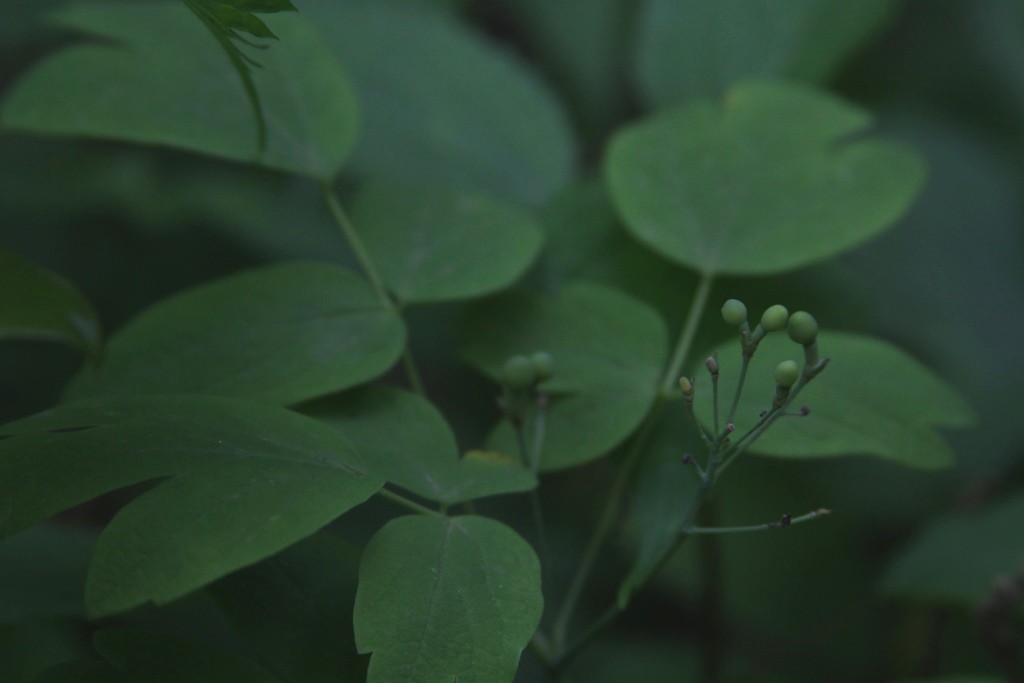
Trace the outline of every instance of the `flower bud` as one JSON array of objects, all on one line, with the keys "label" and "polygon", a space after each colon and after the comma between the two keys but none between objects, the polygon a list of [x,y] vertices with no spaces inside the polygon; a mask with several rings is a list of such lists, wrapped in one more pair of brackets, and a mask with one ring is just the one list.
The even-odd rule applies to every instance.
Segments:
[{"label": "flower bud", "polygon": [[747,310],[745,305],[740,301],[736,299],[729,299],[723,305],[721,311],[724,320],[727,324],[738,327],[747,321]]},{"label": "flower bud", "polygon": [[528,388],[533,385],[537,378],[537,374],[533,364],[527,357],[520,355],[510,357],[504,364],[501,373],[503,382],[511,389],[516,390],[523,390]]},{"label": "flower bud", "polygon": [[788,310],[783,305],[776,304],[765,310],[761,319],[761,326],[768,332],[772,332],[781,330],[785,328],[789,317]]},{"label": "flower bud", "polygon": [[818,332],[818,325],[815,319],[811,314],[804,311],[796,311],[789,319],[787,327],[787,331],[791,339],[796,342],[806,346],[815,342]]},{"label": "flower bud", "polygon": [[539,351],[532,354],[529,359],[533,367],[536,374],[537,380],[542,382],[553,377],[555,370],[555,363],[553,357],[548,353],[543,351]]},{"label": "flower bud", "polygon": [[786,360],[779,363],[776,367],[774,373],[774,377],[777,384],[783,388],[788,389],[794,385],[799,378],[799,369],[797,363],[791,360]]}]

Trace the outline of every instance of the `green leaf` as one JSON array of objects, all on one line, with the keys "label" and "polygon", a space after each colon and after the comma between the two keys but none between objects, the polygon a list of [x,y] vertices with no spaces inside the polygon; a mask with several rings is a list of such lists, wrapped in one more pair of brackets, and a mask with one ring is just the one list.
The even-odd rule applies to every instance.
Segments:
[{"label": "green leaf", "polygon": [[286,680],[310,683],[365,680],[366,661],[356,653],[352,617],[357,580],[359,554],[357,549],[341,539],[326,532],[321,532],[260,563],[241,570],[211,585],[208,590],[236,630],[270,667]]},{"label": "green leaf", "polygon": [[251,270],[188,290],[154,305],[111,336],[102,366],[83,369],[68,389],[68,398],[123,394],[202,393],[243,397],[286,405],[336,391],[367,381],[387,370],[400,355],[404,344],[404,326],[397,314],[383,307],[367,283],[345,269],[326,264],[290,263]]},{"label": "green leaf", "polygon": [[687,522],[687,515],[690,502],[697,493],[699,476],[693,466],[682,463],[682,454],[688,451],[698,457],[703,453],[703,445],[692,426],[684,420],[677,410],[670,409],[662,414],[652,434],[631,486],[629,514],[627,518],[627,536],[634,540],[633,563],[628,574],[619,587],[617,602],[622,607],[628,605],[633,594],[642,588],[660,567],[663,558],[675,544],[683,524]]},{"label": "green leaf", "polygon": [[352,205],[353,219],[387,286],[405,303],[433,302],[474,297],[494,292],[510,285],[524,273],[538,254],[543,238],[541,230],[529,213],[513,205],[461,191],[433,187],[378,184],[365,186]]},{"label": "green leaf", "polygon": [[882,580],[883,589],[889,594],[910,599],[958,605],[967,608],[976,608],[992,590],[993,580],[1012,577],[1019,572],[1024,561],[1024,544],[1020,531],[1024,513],[1024,495],[1017,494],[980,511],[952,513],[932,523],[898,555]]},{"label": "green leaf", "polygon": [[93,618],[124,611],[150,601],[162,605],[235,570],[260,560],[309,535],[373,494],[384,482],[359,470],[360,456],[339,433],[313,420],[281,408],[235,399],[197,396],[116,397],[71,403],[0,428],[0,535],[9,535],[62,510],[124,486],[169,477],[124,507],[100,536],[85,586],[86,609]]},{"label": "green leaf", "polygon": [[794,0],[767,2],[760,0],[730,0],[726,2],[705,2],[701,0],[648,0],[640,19],[637,42],[636,77],[648,102],[663,105],[699,97],[719,96],[735,83],[754,78],[824,82],[834,74],[846,59],[894,13],[900,0]]},{"label": "green leaf", "polygon": [[[822,332],[817,339],[822,357],[831,357],[830,365],[799,394],[791,408],[807,405],[810,415],[780,418],[750,449],[755,453],[787,458],[814,458],[847,455],[870,455],[890,459],[908,466],[932,469],[951,466],[955,456],[936,428],[965,428],[974,422],[974,413],[953,388],[903,351],[879,339],[837,332]],[[752,362],[736,416],[737,434],[742,434],[757,422],[760,412],[769,408],[774,396],[773,370],[778,362],[788,359],[803,363],[803,348],[783,333],[771,333],[761,342]],[[742,355],[738,340],[716,348],[721,368],[720,390],[724,400],[732,398]],[[711,394],[703,378],[707,374],[694,371],[699,383],[695,406],[706,425],[711,423]]]},{"label": "green leaf", "polygon": [[363,465],[370,472],[428,499],[452,504],[498,494],[530,490],[538,485],[535,476],[516,462],[500,458],[490,459],[468,455],[460,460],[455,438],[444,418],[436,408],[420,396],[391,388],[372,387],[329,398],[302,408],[304,412],[337,429],[364,456]]},{"label": "green leaf", "polygon": [[539,563],[531,547],[509,528],[488,518],[473,516],[450,518],[407,516],[389,522],[373,537],[363,553],[354,616],[357,647],[363,652],[372,652],[368,682],[405,681],[411,683],[453,681],[498,683],[513,680],[521,652],[537,629],[543,608]]},{"label": "green leaf", "polygon": [[56,273],[40,267],[10,251],[0,249],[0,338],[23,338],[61,341],[79,347],[93,358],[98,357],[101,345],[100,325],[96,312],[88,301],[72,284]]},{"label": "green leaf", "polygon": [[350,74],[362,108],[361,135],[352,159],[352,167],[363,174],[398,182],[422,182],[423,178],[529,204],[540,203],[568,180],[573,170],[575,144],[562,108],[540,79],[510,53],[499,49],[461,24],[446,10],[376,1],[295,0],[300,12],[320,28]]},{"label": "green leaf", "polygon": [[33,679],[31,683],[133,683],[133,678],[129,675],[106,662],[91,660],[76,660],[62,663],[47,669]]},{"label": "green leaf", "polygon": [[280,683],[276,678],[254,663],[236,654],[214,648],[198,642],[175,636],[128,629],[105,629],[97,632],[93,637],[95,648],[112,664],[136,680],[172,683],[183,681],[245,681],[255,683]]},{"label": "green leaf", "polygon": [[703,101],[662,113],[622,130],[612,139],[606,161],[606,175],[614,201],[630,233],[666,258],[706,273],[763,274],[786,271],[833,256],[858,245],[890,227],[906,210],[923,184],[925,169],[917,155],[902,145],[862,137],[871,120],[866,113],[813,90],[787,85],[750,84],[732,89],[720,103]]},{"label": "green leaf", "polygon": [[[57,663],[74,661],[88,656],[89,652],[82,640],[81,633],[81,624],[68,620],[34,620],[11,625],[0,625],[0,662],[3,662],[2,670],[4,683],[27,683],[39,680],[38,675],[51,668]],[[78,682],[76,678],[63,679]],[[84,682],[90,680],[83,677]]]},{"label": "green leaf", "polygon": [[0,541],[0,576],[4,577],[0,585],[0,624],[11,624],[43,617],[85,617],[82,597],[87,565],[96,543],[95,534],[70,527],[43,525],[23,532],[11,538]]},{"label": "green leaf", "polygon": [[[461,351],[467,360],[497,382],[504,361],[512,355],[546,351],[554,357],[557,369],[553,378],[541,386],[550,396],[541,470],[556,470],[578,465],[608,453],[640,423],[656,395],[658,377],[667,352],[667,332],[659,316],[647,306],[615,290],[594,285],[576,284],[565,287],[555,299],[517,291],[479,304],[469,311],[462,337],[466,341]],[[502,423],[493,440],[498,450],[507,453],[518,453],[511,428]]]},{"label": "green leaf", "polygon": [[44,59],[10,88],[0,110],[0,126],[36,134],[86,136],[168,146],[302,174],[326,181],[335,175],[355,142],[355,109],[353,93],[340,66],[305,19],[293,14],[277,15],[267,23],[281,41],[258,55],[261,67],[251,73],[267,125],[266,147],[261,149],[257,124],[244,88],[219,45],[181,2],[141,2],[72,3],[55,16],[63,27],[95,38],[89,42],[73,44]]}]

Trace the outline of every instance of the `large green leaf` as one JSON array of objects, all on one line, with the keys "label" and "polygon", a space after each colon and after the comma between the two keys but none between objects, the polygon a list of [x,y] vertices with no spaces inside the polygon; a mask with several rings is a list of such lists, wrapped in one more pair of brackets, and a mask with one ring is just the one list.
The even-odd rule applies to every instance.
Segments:
[{"label": "large green leaf", "polygon": [[537,485],[536,476],[511,459],[481,457],[473,452],[460,460],[454,435],[441,413],[422,397],[395,389],[377,387],[357,390],[341,396],[326,399],[302,408],[304,412],[337,429],[363,456],[362,462],[368,471],[428,499],[451,504],[502,493],[531,490]]},{"label": "large green leaf", "polygon": [[400,354],[404,343],[404,328],[399,316],[383,307],[369,285],[345,269],[324,264],[290,263],[248,271],[192,289],[161,302],[139,315],[110,338],[103,364],[98,368],[84,368],[68,389],[69,398],[122,394],[203,393],[243,397],[288,404],[337,391],[371,379],[388,369]]},{"label": "large green leaf", "polygon": [[435,187],[374,184],[363,188],[352,207],[353,219],[387,286],[405,303],[413,303],[467,298],[497,291],[511,284],[527,269],[539,252],[544,237],[531,214],[515,206],[474,194]]},{"label": "large green leaf", "polygon": [[82,530],[54,525],[41,525],[0,542],[0,576],[4,577],[0,585],[0,624],[10,624],[45,617],[84,617],[82,595],[88,562],[96,542],[96,534]]},{"label": "large green leaf", "polygon": [[133,679],[157,683],[175,683],[183,681],[244,681],[254,683],[279,683],[278,679],[254,663],[236,654],[214,648],[205,644],[171,635],[128,629],[105,629],[92,636],[95,647],[116,669],[123,671]]},{"label": "large green leaf", "polygon": [[[615,290],[594,285],[576,284],[565,287],[555,299],[519,292],[479,303],[468,315],[462,352],[466,359],[490,377],[498,380],[503,363],[509,356],[543,350],[553,355],[557,366],[555,376],[542,387],[551,394],[541,469],[552,470],[578,465],[607,453],[625,438],[642,420],[657,393],[658,376],[667,352],[667,332],[659,316],[647,306]],[[517,453],[511,429],[504,424],[500,426],[494,442],[502,452]]]},{"label": "large green leaf", "polygon": [[59,275],[4,249],[0,249],[0,338],[24,338],[62,341],[79,347],[94,357],[98,356],[101,342],[100,325],[95,311],[86,298],[70,283]]},{"label": "large green leaf", "polygon": [[336,174],[355,141],[355,106],[352,92],[341,67],[306,20],[295,14],[276,15],[266,21],[280,40],[258,54],[261,67],[251,73],[266,122],[266,145],[261,149],[257,124],[242,84],[218,43],[181,2],[150,2],[143,3],[103,2],[73,3],[55,16],[64,28],[91,36],[96,40],[72,45],[41,61],[10,89],[0,111],[0,126],[38,134],[87,136],[170,146],[326,179]]},{"label": "large green leaf", "polygon": [[237,631],[268,665],[287,680],[308,683],[364,680],[366,661],[356,652],[352,620],[352,612],[356,589],[359,557],[357,549],[336,536],[321,532],[260,563],[234,573],[211,585],[208,590]]},{"label": "large green leaf", "polygon": [[1024,563],[1024,537],[1020,534],[1024,523],[1024,495],[1018,494],[980,511],[954,513],[932,523],[898,555],[883,579],[882,585],[886,592],[905,598],[954,604],[969,608],[977,607],[991,591],[994,579],[1015,577]]},{"label": "large green leaf", "polygon": [[721,95],[732,84],[753,78],[800,80],[818,82],[828,79],[854,50],[877,30],[898,4],[900,0],[787,0],[783,3],[764,0],[647,0],[639,23],[636,66],[637,78],[647,99],[660,105],[701,97]]},{"label": "large green leaf", "polygon": [[361,136],[351,161],[354,169],[379,178],[403,182],[421,182],[425,178],[532,204],[540,203],[571,177],[575,145],[564,112],[540,79],[510,53],[499,49],[462,25],[446,10],[370,0],[296,0],[295,5],[321,30],[351,75],[363,111]]},{"label": "large green leaf", "polygon": [[790,85],[750,84],[732,89],[721,102],[701,101],[651,117],[620,132],[612,139],[606,161],[606,176],[616,205],[632,235],[669,259],[706,273],[761,274],[785,271],[823,259],[856,246],[891,226],[905,211],[923,184],[925,170],[917,155],[904,146],[862,137],[871,120],[866,113],[818,92]]},{"label": "large green leaf", "polygon": [[369,683],[388,681],[427,683],[456,680],[471,683],[499,683],[514,679],[520,654],[538,627],[543,607],[539,563],[531,547],[511,529],[489,518],[470,516],[451,518],[416,516],[392,520],[376,534],[364,551],[354,614],[357,645],[362,652],[372,652],[368,678]]},{"label": "large green leaf", "polygon": [[[935,428],[968,427],[974,422],[973,412],[954,389],[906,353],[889,344],[874,338],[835,332],[823,332],[817,340],[822,356],[832,358],[827,368],[800,393],[793,407],[808,405],[811,413],[805,417],[796,416],[780,418],[750,449],[760,454],[789,458],[811,458],[861,454],[882,457],[913,467],[940,468],[953,464],[954,454]],[[803,349],[782,333],[774,333],[763,339],[752,361],[736,416],[737,433],[742,434],[757,421],[760,411],[770,408],[774,394],[773,370],[778,362],[789,359],[802,363]],[[723,401],[732,399],[740,365],[741,352],[738,340],[718,346]],[[708,425],[711,419],[711,391],[696,370],[699,386],[695,407]]]},{"label": "large green leaf", "polygon": [[384,482],[360,470],[360,455],[342,435],[314,420],[280,408],[243,400],[200,396],[114,397],[71,403],[0,428],[0,535],[9,535],[66,508],[127,485],[170,477],[124,507],[100,536],[86,582],[86,609],[95,617],[130,609],[146,602],[165,603],[280,550],[310,534],[373,494]]}]

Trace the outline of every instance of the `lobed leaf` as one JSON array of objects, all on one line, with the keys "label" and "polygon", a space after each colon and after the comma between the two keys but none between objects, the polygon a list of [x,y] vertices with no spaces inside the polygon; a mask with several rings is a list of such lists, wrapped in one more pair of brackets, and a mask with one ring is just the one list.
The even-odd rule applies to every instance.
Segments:
[{"label": "lobed leaf", "polygon": [[424,3],[399,4],[372,0],[295,0],[298,10],[319,28],[352,77],[363,115],[360,138],[352,158],[352,168],[366,175],[397,182],[419,182],[428,177],[434,182],[482,192],[528,204],[538,204],[571,178],[576,145],[560,103],[527,66],[458,22],[447,9],[426,7]]},{"label": "lobed leaf", "polygon": [[409,516],[392,520],[375,535],[364,551],[354,614],[356,641],[360,652],[372,652],[367,680],[371,683],[402,680],[411,683],[458,680],[473,683],[513,681],[521,653],[538,627],[543,607],[539,563],[531,547],[511,529],[495,520],[474,516],[452,518]]},{"label": "lobed leaf", "polygon": [[417,395],[391,388],[373,387],[351,392],[306,406],[303,411],[338,430],[363,456],[362,463],[366,470],[425,498],[449,505],[498,494],[531,490],[537,486],[536,476],[510,459],[479,457],[469,454],[460,459],[455,438],[441,413],[425,399]]},{"label": "lobed leaf", "polygon": [[891,226],[904,213],[924,183],[925,169],[917,155],[902,145],[862,137],[870,121],[866,113],[813,90],[790,85],[750,84],[733,88],[719,104],[704,100],[658,114],[622,130],[610,142],[605,164],[606,178],[617,208],[633,236],[668,259],[706,273],[749,275],[783,272],[824,259],[857,246]]},{"label": "lobed leaf", "polygon": [[372,495],[384,481],[359,469],[360,455],[339,433],[315,421],[284,409],[248,401],[206,396],[105,397],[68,404],[0,428],[0,535],[8,535],[77,504],[128,485],[168,478],[123,507],[100,537],[86,581],[86,608],[92,618],[124,611],[150,601],[162,605],[239,568],[273,554],[307,536]]},{"label": "lobed leaf", "polygon": [[[656,394],[658,377],[667,352],[667,332],[659,316],[647,306],[615,290],[595,285],[577,284],[566,286],[555,299],[517,291],[477,305],[467,314],[462,355],[491,379],[499,380],[502,364],[512,355],[546,351],[552,355],[557,367],[554,377],[541,388],[550,395],[546,434],[541,470],[556,470],[578,465],[608,453],[640,424]],[[501,423],[492,439],[497,450],[507,453],[519,452],[510,427]]]},{"label": "lobed leaf", "polygon": [[336,174],[354,144],[356,108],[349,83],[336,59],[304,18],[289,13],[267,18],[269,29],[281,39],[259,55],[260,67],[250,74],[265,120],[266,144],[261,144],[258,119],[250,112],[250,97],[236,72],[238,60],[225,59],[222,47],[181,2],[152,1],[144,3],[98,2],[74,3],[54,15],[60,26],[92,39],[67,46],[38,63],[10,88],[0,108],[0,127],[37,134],[83,136],[174,147],[328,180]]},{"label": "lobed leaf", "polygon": [[94,358],[99,356],[101,345],[101,334],[98,316],[89,301],[69,282],[58,274],[43,268],[12,252],[0,248],[0,338],[20,338],[62,341],[78,347]]},{"label": "lobed leaf", "polygon": [[343,268],[316,263],[289,263],[251,270],[194,288],[153,305],[110,337],[104,362],[99,368],[84,368],[67,389],[67,398],[130,394],[201,393],[251,398],[278,404],[289,404],[344,389],[373,378],[388,369],[402,352],[405,336],[402,319],[382,305],[367,283]]},{"label": "lobed leaf", "polygon": [[[881,340],[847,333],[823,332],[817,337],[821,355],[832,359],[826,369],[800,393],[792,409],[805,405],[812,411],[805,417],[785,417],[777,421],[750,449],[758,454],[789,458],[812,458],[848,455],[870,455],[890,459],[907,466],[931,469],[951,466],[955,455],[936,429],[969,427],[974,421],[973,411],[952,387],[904,352]],[[762,341],[752,361],[736,418],[737,434],[742,434],[757,421],[760,411],[770,408],[774,393],[773,368],[786,358],[803,364],[803,348],[781,333],[771,333]],[[720,393],[731,401],[740,366],[741,350],[738,341],[730,341],[716,348],[721,369]],[[694,405],[705,424],[711,424],[711,394],[699,371],[693,371],[702,385]]]},{"label": "lobed leaf", "polygon": [[353,219],[388,288],[404,303],[434,302],[475,297],[494,292],[510,285],[524,273],[538,255],[544,236],[531,214],[516,206],[468,192],[442,188],[375,183],[364,187],[352,205]]}]

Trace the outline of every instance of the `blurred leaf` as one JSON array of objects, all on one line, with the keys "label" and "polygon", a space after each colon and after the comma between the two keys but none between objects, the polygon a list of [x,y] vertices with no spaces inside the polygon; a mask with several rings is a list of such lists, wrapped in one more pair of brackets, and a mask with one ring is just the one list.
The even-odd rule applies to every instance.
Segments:
[{"label": "blurred leaf", "polygon": [[238,632],[262,659],[286,680],[310,683],[364,680],[366,666],[365,659],[356,652],[352,621],[352,613],[358,574],[358,550],[348,543],[326,532],[320,532],[257,564],[234,573],[211,585],[208,590]]},{"label": "blurred leaf", "polygon": [[321,29],[352,77],[362,109],[360,139],[352,159],[352,167],[360,173],[391,181],[417,183],[428,177],[432,182],[483,192],[528,204],[539,204],[567,181],[573,172],[574,141],[563,110],[543,84],[522,62],[457,22],[448,11],[424,6],[399,5],[377,0],[295,0],[300,11]]},{"label": "blurred leaf", "polygon": [[431,302],[475,297],[505,288],[521,276],[538,254],[544,236],[531,215],[518,207],[478,195],[433,187],[378,184],[365,186],[352,204],[353,220],[388,287],[405,303]]},{"label": "blurred leaf", "polygon": [[37,680],[37,675],[60,662],[72,661],[88,656],[89,652],[82,640],[79,625],[69,621],[31,621],[12,625],[0,625],[0,659],[4,683],[26,683]]},{"label": "blurred leaf", "polygon": [[978,676],[965,675],[963,676],[951,676],[922,679],[905,679],[899,683],[1005,683],[1005,679],[987,676],[978,675]]},{"label": "blurred leaf", "polygon": [[[811,409],[807,417],[783,417],[749,448],[753,453],[788,458],[811,458],[847,455],[870,455],[890,459],[908,466],[930,469],[952,466],[955,456],[944,439],[936,432],[937,428],[965,428],[974,423],[973,411],[947,382],[897,348],[878,339],[837,332],[822,332],[817,339],[822,357],[831,357],[828,367],[799,394],[790,410],[805,405]],[[760,411],[770,408],[774,393],[773,368],[786,358],[803,363],[803,349],[782,333],[769,334],[760,344],[749,371],[736,416],[737,434],[742,434],[757,422]],[[737,339],[716,348],[722,370],[720,384],[722,396],[732,400],[742,353]],[[701,388],[695,406],[704,423],[711,424],[711,393]]]},{"label": "blurred leaf", "polygon": [[357,644],[360,652],[372,652],[367,681],[484,681],[496,683],[513,680],[521,653],[539,625],[543,605],[539,563],[531,547],[509,528],[491,519],[474,516],[451,518],[407,516],[389,522],[373,538],[363,553],[354,617]]},{"label": "blurred leaf", "polygon": [[580,657],[569,665],[567,680],[591,683],[620,683],[627,681],[667,682],[672,681],[701,681],[698,655],[693,644],[677,634],[665,633],[616,637],[606,636],[601,638]]},{"label": "blurred leaf", "polygon": [[121,509],[101,535],[86,580],[85,599],[88,614],[98,617],[124,611],[150,601],[162,605],[233,571],[268,556],[312,533],[372,495],[384,482],[360,470],[360,455],[340,434],[304,416],[261,403],[216,397],[180,396],[95,399],[69,404],[0,428],[0,534],[8,535],[64,509],[127,485],[169,477]]},{"label": "blurred leaf", "polygon": [[[477,304],[468,313],[464,333],[463,357],[489,377],[498,381],[504,360],[513,355],[545,350],[553,356],[557,367],[554,377],[541,386],[550,395],[544,451],[540,465],[542,470],[556,470],[578,465],[608,453],[640,423],[657,393],[659,376],[667,351],[667,331],[657,314],[645,305],[614,290],[594,285],[578,284],[565,287],[555,299],[521,292],[512,293]],[[511,429],[503,422],[494,439],[497,451],[519,453]]]},{"label": "blurred leaf", "polygon": [[718,97],[737,82],[753,79],[802,80],[816,83],[828,80],[855,50],[882,26],[900,4],[900,0],[787,0],[783,2],[767,2],[763,0],[726,0],[715,2],[699,0],[647,0],[639,24],[636,67],[636,76],[648,101],[660,106],[700,97]]},{"label": "blurred leaf", "polygon": [[267,144],[261,151],[257,126],[241,83],[219,46],[180,2],[76,3],[63,8],[55,17],[67,29],[94,37],[94,42],[73,44],[39,63],[10,88],[0,110],[0,125],[8,129],[41,134],[95,137],[169,146],[303,174],[322,180],[335,176],[355,140],[355,108],[353,94],[339,65],[304,19],[290,14],[276,16],[269,24],[282,41],[260,55],[261,68],[252,73],[267,125]]},{"label": "blurred leaf", "polygon": [[887,593],[904,598],[935,602],[951,603],[970,608],[976,607],[990,593],[994,579],[1001,577],[1012,577],[1021,571],[1024,561],[1024,543],[1020,531],[1024,523],[1024,495],[1018,494],[980,511],[972,513],[954,513],[933,522],[899,554],[882,580],[882,587]]},{"label": "blurred leaf", "polygon": [[62,663],[47,669],[38,676],[32,679],[32,683],[135,683],[136,679],[107,662],[91,660],[76,660]]},{"label": "blurred leaf", "polygon": [[95,534],[75,528],[43,524],[0,542],[0,624],[10,624],[42,617],[84,617],[85,612],[82,597],[88,562],[96,542]]},{"label": "blurred leaf", "polygon": [[694,429],[683,420],[676,410],[667,410],[659,419],[631,485],[630,506],[627,521],[627,536],[635,542],[633,563],[628,574],[619,587],[617,599],[619,605],[625,607],[629,602],[634,592],[643,587],[659,567],[666,554],[676,543],[681,527],[687,520],[689,506],[698,489],[699,476],[693,466],[682,463],[682,454],[688,452],[698,457],[702,454],[703,446]]},{"label": "blurred leaf", "polygon": [[233,40],[245,41],[238,32],[247,33],[255,37],[270,38],[278,37],[254,13],[295,11],[294,6],[287,0],[183,0],[186,6],[202,21],[217,40],[229,58],[241,81],[257,122],[259,146],[261,153],[266,146],[266,123],[260,100],[252,76],[251,67],[260,65],[243,53]]},{"label": "blurred leaf", "polygon": [[917,155],[901,145],[862,138],[870,120],[865,113],[819,92],[790,85],[751,84],[733,89],[721,103],[703,101],[663,113],[622,130],[612,139],[606,161],[606,174],[613,198],[631,234],[666,258],[706,273],[765,274],[789,270],[838,254],[882,232],[904,213],[922,186],[925,170]]},{"label": "blurred leaf", "polygon": [[86,368],[74,379],[67,392],[69,398],[124,394],[203,393],[251,398],[285,405],[347,388],[368,380],[387,370],[400,355],[404,342],[404,327],[398,315],[384,308],[368,284],[344,268],[316,263],[288,263],[251,270],[188,290],[154,305],[116,332],[109,340],[103,365],[96,369]]},{"label": "blurred leaf", "polygon": [[177,683],[183,681],[244,681],[254,683],[279,683],[278,679],[268,673],[256,664],[233,653],[217,649],[201,643],[174,636],[127,629],[105,629],[97,632],[93,638],[96,649],[118,669],[122,670],[133,679],[156,683]]},{"label": "blurred leaf", "polygon": [[99,320],[91,304],[72,284],[58,274],[40,267],[10,251],[0,249],[0,338],[21,338],[63,341],[78,347],[94,358],[100,354],[101,340]]},{"label": "blurred leaf", "polygon": [[531,490],[538,484],[534,475],[514,461],[467,456],[460,460],[455,439],[445,419],[436,408],[420,396],[391,388],[373,387],[326,399],[304,407],[302,411],[337,429],[364,457],[362,462],[368,471],[428,499],[451,504],[503,493]]}]

